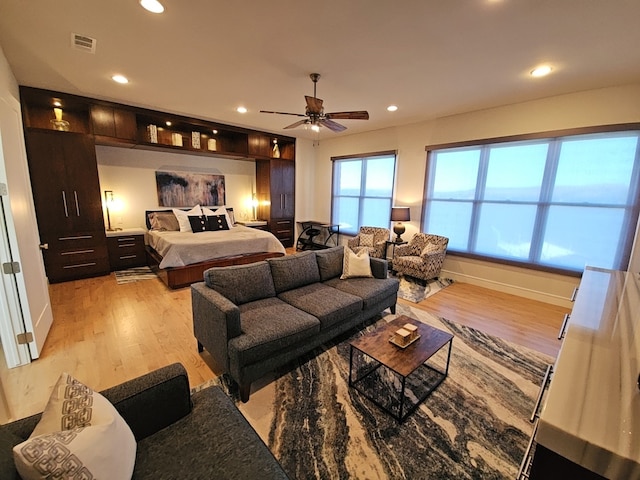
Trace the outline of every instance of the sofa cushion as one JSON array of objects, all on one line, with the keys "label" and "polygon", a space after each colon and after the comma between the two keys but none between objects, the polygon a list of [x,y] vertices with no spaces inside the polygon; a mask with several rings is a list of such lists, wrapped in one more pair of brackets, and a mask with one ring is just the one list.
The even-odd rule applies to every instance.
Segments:
[{"label": "sofa cushion", "polygon": [[320,280],[323,282],[333,278],[338,277],[342,274],[344,249],[344,246],[337,246],[328,249],[316,251],[316,260],[319,268]]},{"label": "sofa cushion", "polygon": [[15,446],[13,450],[17,469],[22,479],[61,478],[130,478],[133,472],[136,453],[136,443],[133,433],[114,407],[107,399],[75,379],[67,373],[63,373],[58,380],[42,415],[41,419],[28,440]]},{"label": "sofa cushion", "polygon": [[300,287],[320,281],[320,277],[315,251],[308,251],[295,254],[275,258],[271,258],[267,260],[270,266],[276,293],[280,293],[289,290]]},{"label": "sofa cushion", "polygon": [[325,285],[332,287],[346,293],[360,297],[363,301],[363,308],[366,309],[376,305],[379,301],[393,294],[397,294],[399,286],[399,280],[395,278],[380,279],[374,278],[355,278],[343,280],[335,278],[325,282]]},{"label": "sofa cushion", "polygon": [[209,387],[192,395],[193,409],[190,414],[166,428],[139,442],[134,478],[162,480],[187,478],[241,480],[257,478],[287,479],[286,475],[267,447],[230,399],[219,387]]},{"label": "sofa cushion", "polygon": [[281,350],[296,344],[320,332],[320,323],[318,319],[307,313],[294,307],[278,298],[268,298],[245,304],[240,306],[241,323],[242,335],[229,340],[229,356],[235,359],[239,365],[246,365],[260,361],[271,356]]},{"label": "sofa cushion", "polygon": [[361,298],[333,288],[321,283],[316,283],[284,292],[278,295],[278,297],[291,305],[312,315],[320,320],[321,329],[325,329],[361,311],[363,303]]},{"label": "sofa cushion", "polygon": [[214,267],[209,269],[204,272],[204,280],[206,285],[219,293],[237,305],[241,305],[245,303],[265,298],[274,297],[276,294],[269,264],[264,261],[250,264],[224,267]]}]

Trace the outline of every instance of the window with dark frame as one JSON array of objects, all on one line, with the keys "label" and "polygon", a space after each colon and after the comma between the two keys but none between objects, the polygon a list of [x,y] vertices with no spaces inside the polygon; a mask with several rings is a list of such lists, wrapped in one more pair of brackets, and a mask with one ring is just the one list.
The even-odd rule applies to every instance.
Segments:
[{"label": "window with dark frame", "polygon": [[369,226],[389,228],[395,175],[396,151],[389,151],[362,155],[332,157],[333,167],[332,192],[332,223],[340,225],[340,232],[349,235],[357,235],[360,226]]},{"label": "window with dark frame", "polygon": [[640,125],[632,125],[633,129],[614,130],[603,127],[589,133],[548,135],[543,138],[521,137],[459,145],[454,144],[427,148],[427,178],[425,184],[425,207],[422,230],[449,237],[448,250],[481,258],[570,273],[582,272],[586,265],[620,270],[627,268],[638,218],[639,203]]}]

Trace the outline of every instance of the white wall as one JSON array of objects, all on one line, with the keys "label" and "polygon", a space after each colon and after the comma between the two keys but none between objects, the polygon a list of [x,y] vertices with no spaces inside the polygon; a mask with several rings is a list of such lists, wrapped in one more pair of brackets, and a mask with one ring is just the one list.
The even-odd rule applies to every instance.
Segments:
[{"label": "white wall", "polygon": [[[412,222],[407,223],[406,238],[419,231],[426,165],[425,146],[437,144],[589,126],[633,122],[640,122],[640,84],[581,92],[436,119],[428,122],[354,135],[343,135],[319,142],[314,164],[298,164],[299,176],[317,179],[313,193],[315,199],[329,199],[331,194],[331,157],[388,150],[398,150],[397,175],[394,204],[410,206]],[[559,305],[570,306],[569,299],[578,282],[577,278],[535,271],[449,255],[445,263],[443,275],[459,280]],[[322,219],[329,219],[331,206],[328,201],[317,201],[311,214]],[[632,259],[631,268],[640,266],[640,248],[636,248]]]},{"label": "white wall", "polygon": [[251,205],[252,189],[255,190],[255,162],[217,157],[202,156],[105,146],[97,146],[96,151],[101,191],[112,190],[118,206],[111,209],[110,214],[112,228],[145,227],[144,210],[159,208],[157,195],[155,174],[156,170],[166,170],[225,175],[226,204],[234,209],[237,220],[250,219],[253,215]]}]

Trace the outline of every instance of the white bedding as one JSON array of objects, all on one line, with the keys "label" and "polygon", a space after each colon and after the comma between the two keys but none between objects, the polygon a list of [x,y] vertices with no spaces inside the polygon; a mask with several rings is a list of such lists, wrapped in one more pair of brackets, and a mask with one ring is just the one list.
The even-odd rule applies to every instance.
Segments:
[{"label": "white bedding", "polygon": [[275,236],[269,232],[243,226],[235,226],[231,229],[223,231],[208,231],[196,233],[188,232],[148,230],[147,235],[148,244],[164,258],[158,267],[163,268],[184,266],[212,259],[242,254],[264,252],[276,252],[285,253],[285,249]]}]

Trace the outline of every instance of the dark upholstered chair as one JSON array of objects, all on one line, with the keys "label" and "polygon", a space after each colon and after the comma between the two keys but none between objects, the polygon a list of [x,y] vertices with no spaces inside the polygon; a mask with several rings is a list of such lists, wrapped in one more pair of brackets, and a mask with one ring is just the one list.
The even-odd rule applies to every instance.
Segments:
[{"label": "dark upholstered chair", "polygon": [[386,241],[388,241],[390,237],[390,230],[385,228],[375,227],[361,226],[358,235],[348,240],[348,246],[354,253],[358,253],[364,249],[368,252],[370,257],[379,258],[386,258]]},{"label": "dark upholstered chair", "polygon": [[440,273],[445,257],[448,243],[448,238],[434,234],[418,233],[405,245],[399,245],[395,247],[395,252],[392,269],[397,272],[420,279],[427,280],[438,277]]}]

